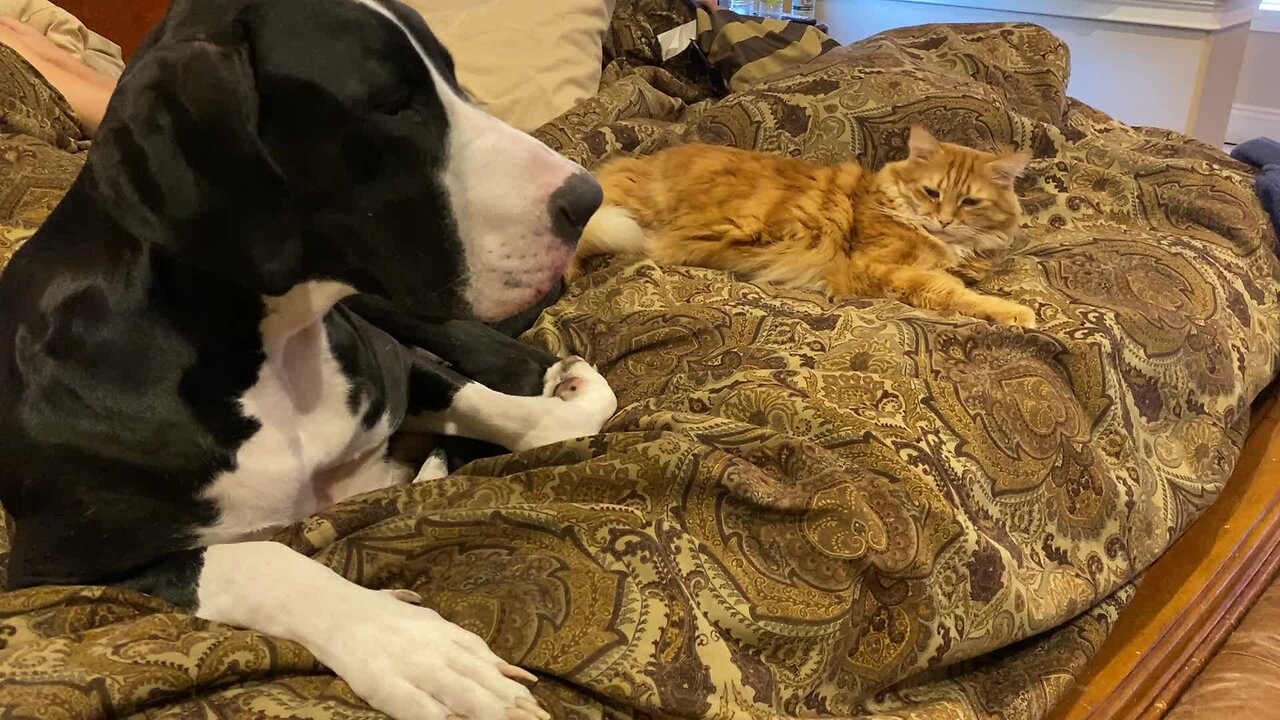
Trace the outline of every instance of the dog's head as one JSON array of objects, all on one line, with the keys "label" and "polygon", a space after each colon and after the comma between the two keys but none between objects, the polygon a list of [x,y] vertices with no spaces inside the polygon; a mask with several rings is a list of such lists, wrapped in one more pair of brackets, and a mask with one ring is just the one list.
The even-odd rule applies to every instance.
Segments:
[{"label": "dog's head", "polygon": [[174,256],[275,296],[310,280],[334,280],[425,315],[499,320],[532,305],[557,283],[583,226],[602,201],[600,188],[580,167],[472,105],[458,86],[451,58],[419,16],[394,0],[176,0],[170,13],[135,56],[113,98],[91,154],[87,176],[113,215],[131,231]]}]

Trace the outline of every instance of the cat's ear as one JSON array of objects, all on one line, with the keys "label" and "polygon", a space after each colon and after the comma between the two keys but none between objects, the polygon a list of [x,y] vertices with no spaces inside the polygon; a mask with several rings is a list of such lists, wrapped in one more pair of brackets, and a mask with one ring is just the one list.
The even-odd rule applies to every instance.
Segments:
[{"label": "cat's ear", "polygon": [[919,125],[913,125],[910,130],[909,141],[909,160],[928,161],[933,159],[941,149],[941,143],[927,129]]},{"label": "cat's ear", "polygon": [[1007,187],[1011,187],[1017,179],[1022,175],[1031,159],[1031,155],[1025,151],[1004,153],[989,163],[989,168],[992,179],[996,184]]}]

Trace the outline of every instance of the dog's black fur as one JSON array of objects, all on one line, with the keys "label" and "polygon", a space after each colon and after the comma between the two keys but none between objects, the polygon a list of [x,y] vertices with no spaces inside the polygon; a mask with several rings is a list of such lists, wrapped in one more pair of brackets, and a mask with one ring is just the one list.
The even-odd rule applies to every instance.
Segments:
[{"label": "dog's black fur", "polygon": [[[457,224],[431,171],[443,163],[445,112],[425,68],[394,28],[355,3],[326,3],[322,13],[308,0],[177,0],[169,16],[144,44],[125,73],[83,173],[39,232],[18,252],[0,279],[0,501],[17,522],[9,569],[10,587],[47,583],[113,583],[138,588],[190,607],[201,558],[195,531],[216,521],[219,509],[200,495],[216,474],[233,469],[237,449],[259,430],[259,423],[243,414],[237,400],[256,382],[263,359],[264,296],[280,296],[310,279],[336,280],[359,290],[324,319],[333,353],[352,379],[351,408],[366,407],[365,423],[448,407],[454,392],[470,378],[509,394],[540,395],[544,374],[558,360],[508,337],[531,323],[531,312],[509,320],[498,330],[475,321],[457,280],[467,273]],[[599,201],[597,186],[577,182],[550,199],[564,242],[572,242]],[[385,6],[420,39],[432,64],[454,84],[451,59],[417,16],[390,2]],[[484,452],[487,446],[466,441],[455,446],[460,453]],[[444,359],[440,365],[413,346]]]}]

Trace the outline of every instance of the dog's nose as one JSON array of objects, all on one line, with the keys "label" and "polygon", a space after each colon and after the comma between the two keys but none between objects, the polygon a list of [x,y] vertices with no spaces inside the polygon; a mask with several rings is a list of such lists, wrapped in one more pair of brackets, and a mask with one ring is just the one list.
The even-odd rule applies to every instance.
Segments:
[{"label": "dog's nose", "polygon": [[599,184],[586,172],[579,172],[569,177],[550,197],[549,210],[554,232],[566,243],[572,245],[577,243],[587,223],[603,202],[603,191]]}]

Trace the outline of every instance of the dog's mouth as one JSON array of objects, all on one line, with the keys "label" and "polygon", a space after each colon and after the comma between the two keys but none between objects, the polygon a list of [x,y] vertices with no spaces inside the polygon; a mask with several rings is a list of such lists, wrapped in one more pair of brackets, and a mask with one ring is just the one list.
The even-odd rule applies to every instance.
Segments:
[{"label": "dog's mouth", "polygon": [[[516,204],[516,213],[506,208],[510,222],[491,222],[500,211],[495,205],[488,215],[490,222],[469,222],[464,225],[471,232],[462,240],[466,251],[467,278],[464,296],[475,318],[487,322],[501,321],[529,309],[556,287],[574,254],[582,231],[603,200],[603,191],[593,178],[578,166],[540,146],[535,163],[543,165],[542,182],[530,183],[547,189],[526,195],[524,201]],[[530,215],[537,219],[531,223],[516,220]]]},{"label": "dog's mouth", "polygon": [[574,247],[552,237],[549,242],[540,243],[541,252],[516,253],[472,266],[470,270],[465,294],[473,316],[483,322],[495,322],[507,319],[533,306],[543,298],[556,286],[573,255]]}]

